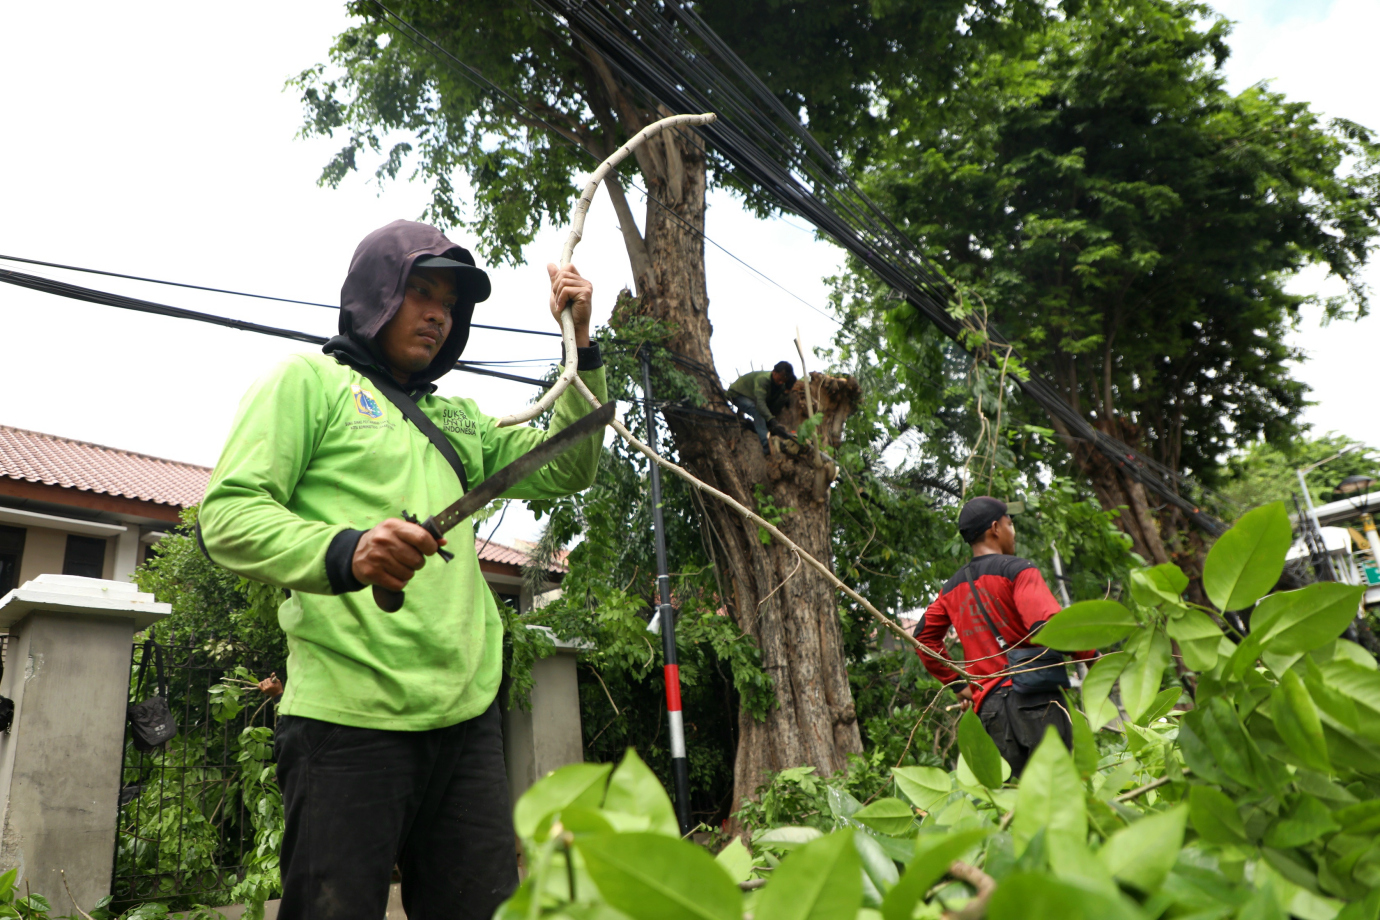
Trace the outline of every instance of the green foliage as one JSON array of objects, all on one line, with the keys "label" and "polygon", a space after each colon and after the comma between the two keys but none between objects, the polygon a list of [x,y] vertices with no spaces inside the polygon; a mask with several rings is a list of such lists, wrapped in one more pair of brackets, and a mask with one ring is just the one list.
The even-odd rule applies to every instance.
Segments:
[{"label": "green foliage", "polygon": [[172,613],[155,627],[153,636],[164,643],[172,636],[180,637],[179,641],[198,642],[216,663],[280,666],[287,660],[286,638],[277,622],[277,608],[284,598],[281,590],[245,579],[210,561],[200,550],[194,532],[199,506],[194,505],[182,510],[182,523],[160,540],[150,558],[134,572],[134,579],[140,590],[154,594],[160,602],[172,604]]},{"label": "green foliage", "polygon": [[[977,893],[960,879],[943,880],[956,859],[977,867],[995,884],[986,916],[1085,918],[1372,918],[1380,901],[1380,673],[1366,652],[1338,637],[1344,624],[1328,598],[1304,603],[1277,593],[1260,601],[1278,608],[1240,645],[1219,630],[1220,653],[1197,676],[1197,703],[1182,703],[1179,686],[1164,687],[1168,623],[1184,611],[1209,614],[1181,598],[1188,580],[1163,566],[1137,570],[1136,631],[1121,651],[1102,658],[1083,685],[1074,754],[1050,728],[1017,782],[993,776],[991,743],[976,716],[965,715],[957,728],[963,760],[953,771],[921,765],[895,768],[860,801],[848,785],[872,785],[874,777],[817,777],[811,767],[783,770],[739,816],[748,831],[712,860],[690,842],[676,840],[666,798],[631,752],[615,772],[586,763],[561,769],[532,788],[517,807],[531,875],[499,916],[597,916],[607,905],[630,917],[882,918],[912,920],[956,910]],[[1273,517],[1259,514],[1239,521],[1231,541],[1250,557],[1240,573],[1229,553],[1210,558],[1208,576],[1251,585],[1257,569],[1274,571],[1284,551],[1256,553],[1270,539]],[[1144,717],[1117,721],[1108,694],[1118,684],[1123,705]]]},{"label": "green foliage", "polygon": [[1353,475],[1376,476],[1379,465],[1374,450],[1344,436],[1330,434],[1323,437],[1294,439],[1278,444],[1258,442],[1227,462],[1225,477],[1218,489],[1223,501],[1219,503],[1220,513],[1234,518],[1244,509],[1281,501],[1290,512],[1294,510],[1293,500],[1300,490],[1295,470],[1328,460],[1347,447],[1352,450],[1306,473],[1305,479],[1314,502],[1320,504],[1341,498],[1332,491],[1343,479]]},{"label": "green foliage", "polygon": [[[1262,438],[1281,444],[1293,435],[1306,390],[1290,373],[1288,335],[1309,298],[1288,292],[1288,281],[1307,266],[1320,266],[1347,284],[1347,297],[1320,303],[1328,316],[1355,316],[1368,309],[1361,271],[1372,251],[1380,217],[1380,175],[1373,133],[1345,119],[1330,120],[1261,84],[1232,95],[1224,86],[1229,26],[1202,4],[1175,0],[1097,0],[1062,4],[1060,17],[1026,31],[1022,48],[999,47],[969,59],[940,103],[906,83],[879,88],[892,132],[874,150],[861,184],[963,293],[956,308],[980,341],[989,323],[1015,344],[1026,363],[1058,388],[1070,407],[1141,448],[1174,472],[1189,472],[1210,486],[1220,479],[1222,455]],[[903,375],[920,412],[937,404],[954,413],[942,370],[952,362],[927,321],[856,264],[836,287],[860,350],[872,350],[861,332],[887,341],[877,360],[909,364]],[[1047,424],[1038,408],[1023,402],[1006,407],[1016,424]],[[971,444],[980,422],[965,423]]]},{"label": "green foliage", "polygon": [[[343,145],[322,171],[320,183],[335,186],[354,170],[370,170],[379,182],[403,176],[428,183],[433,193],[423,218],[443,226],[463,226],[476,236],[477,248],[487,259],[514,263],[542,226],[563,224],[577,192],[575,180],[640,128],[625,121],[630,109],[647,119],[652,104],[614,74],[607,85],[587,59],[588,47],[570,42],[567,31],[540,9],[500,2],[397,2],[389,8],[499,87],[507,100],[384,24],[371,3],[353,0],[346,7],[355,19],[329,48],[330,65],[309,66],[288,84],[300,93],[304,108],[303,136],[346,136]],[[871,103],[876,85],[922,82],[938,91],[980,46],[960,39],[971,34],[999,42],[1016,22],[1037,21],[1044,12],[1037,3],[1006,4],[992,0],[888,0],[884,3],[832,2],[789,8],[768,0],[750,3],[717,1],[697,5],[697,11],[763,76],[793,111],[803,111],[815,138],[840,157],[865,158],[878,141],[878,119]],[[759,214],[774,210],[776,205],[711,151],[710,181],[736,189]],[[468,210],[457,201],[456,172],[464,173],[474,196]],[[619,170],[633,182],[640,166],[630,161]]]}]

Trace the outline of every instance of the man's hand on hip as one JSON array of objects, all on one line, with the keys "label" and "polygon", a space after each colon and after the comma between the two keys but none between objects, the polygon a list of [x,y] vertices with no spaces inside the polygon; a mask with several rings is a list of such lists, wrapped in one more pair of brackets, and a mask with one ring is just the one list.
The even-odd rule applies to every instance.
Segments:
[{"label": "man's hand on hip", "polygon": [[362,534],[356,546],[352,561],[352,570],[355,577],[365,585],[376,585],[395,591],[403,590],[407,582],[425,563],[425,557],[436,553],[439,547],[446,544],[444,538],[438,542],[424,527],[395,518],[386,520]]}]

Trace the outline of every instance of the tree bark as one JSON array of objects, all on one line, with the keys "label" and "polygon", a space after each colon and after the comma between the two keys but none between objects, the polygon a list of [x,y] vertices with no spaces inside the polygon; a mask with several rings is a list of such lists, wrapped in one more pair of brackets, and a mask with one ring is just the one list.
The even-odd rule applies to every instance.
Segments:
[{"label": "tree bark", "polygon": [[[835,474],[832,462],[809,446],[773,439],[770,457],[763,455],[755,434],[745,430],[730,411],[711,354],[703,236],[706,184],[705,150],[697,135],[687,132],[667,133],[648,178],[650,196],[643,238],[651,266],[649,283],[636,301],[626,301],[627,309],[674,324],[674,335],[667,345],[706,369],[697,375],[705,408],[723,411],[723,421],[667,413],[667,420],[681,463],[708,483],[761,512],[766,505],[781,509],[779,527],[819,560],[830,560],[829,486]],[[773,677],[778,705],[762,722],[741,711],[735,770],[734,810],[762,783],[769,771],[810,764],[825,776],[845,766],[848,754],[861,751],[860,734],[847,674],[834,589],[783,546],[762,543],[757,527],[713,500],[705,502],[703,523],[729,596],[724,600],[740,628],[758,643],[765,669]],[[835,444],[860,394],[856,380],[815,375],[811,381],[812,393],[825,418],[820,440]],[[804,418],[802,380],[780,420],[791,428]],[[786,340],[776,344],[780,354],[763,353],[760,363],[769,366],[788,352]]]}]

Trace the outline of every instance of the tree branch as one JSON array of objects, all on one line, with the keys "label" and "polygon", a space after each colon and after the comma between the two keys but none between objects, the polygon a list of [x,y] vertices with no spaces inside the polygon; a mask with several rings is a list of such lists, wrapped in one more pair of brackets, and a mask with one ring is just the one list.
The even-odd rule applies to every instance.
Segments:
[{"label": "tree branch", "polygon": [[637,295],[643,296],[649,293],[654,284],[650,259],[645,242],[638,229],[620,181],[615,174],[610,173],[605,179],[605,185],[617,216],[628,256],[631,264]]}]

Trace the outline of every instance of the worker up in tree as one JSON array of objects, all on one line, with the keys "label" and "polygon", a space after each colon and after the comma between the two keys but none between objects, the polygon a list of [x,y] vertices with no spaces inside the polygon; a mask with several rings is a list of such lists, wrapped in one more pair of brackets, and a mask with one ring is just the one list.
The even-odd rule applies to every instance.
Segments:
[{"label": "worker up in tree", "polygon": [[781,437],[793,437],[793,433],[775,422],[775,418],[784,408],[797,379],[791,364],[780,360],[771,371],[752,372],[741,376],[728,388],[729,400],[741,411],[751,419],[764,452],[768,451],[768,435],[774,433]]},{"label": "worker up in tree", "polygon": [[[427,560],[447,541],[397,517],[403,508],[425,515],[448,506],[462,494],[461,470],[473,486],[543,441],[549,433],[525,425],[501,428],[469,398],[436,396],[434,382],[452,368],[465,346],[475,305],[490,296],[490,281],[468,252],[426,224],[397,221],[367,236],[356,250],[342,289],[339,333],[316,355],[292,355],[255,384],[244,397],[200,511],[200,532],[210,558],[236,573],[291,590],[278,612],[290,652],[274,742],[286,822],[281,854],[282,920],[379,920],[385,913],[392,868],[400,867],[404,907],[411,920],[489,918],[518,883],[497,693],[502,673],[502,623],[477,559],[471,522],[451,530],[453,561]],[[592,287],[573,267],[550,266],[550,311],[572,304],[581,377],[601,400],[608,398],[599,348],[588,339]],[[590,437],[505,493],[510,498],[552,499],[586,489],[595,479],[602,439]],[[555,403],[551,434],[587,415],[591,406],[571,388]],[[405,604],[396,614],[382,612],[365,586],[407,591]],[[425,415],[414,422],[404,415],[407,399]]]},{"label": "worker up in tree", "polygon": [[[1006,502],[986,496],[969,500],[960,511],[958,526],[962,538],[971,546],[972,559],[943,585],[940,595],[926,611],[916,631],[917,640],[936,655],[917,651],[928,672],[955,692],[964,708],[973,707],[1015,776],[1019,776],[1033,750],[1043,739],[1047,726],[1053,726],[1067,747],[1072,745],[1072,729],[1060,689],[1070,686],[1061,654],[1032,642],[1040,626],[1062,609],[1034,564],[1015,555],[1016,534]],[[966,660],[957,665],[977,679],[969,681],[943,662],[950,659],[943,641],[951,625],[955,629]],[[1084,659],[1094,656],[1090,651],[1074,656]]]}]

